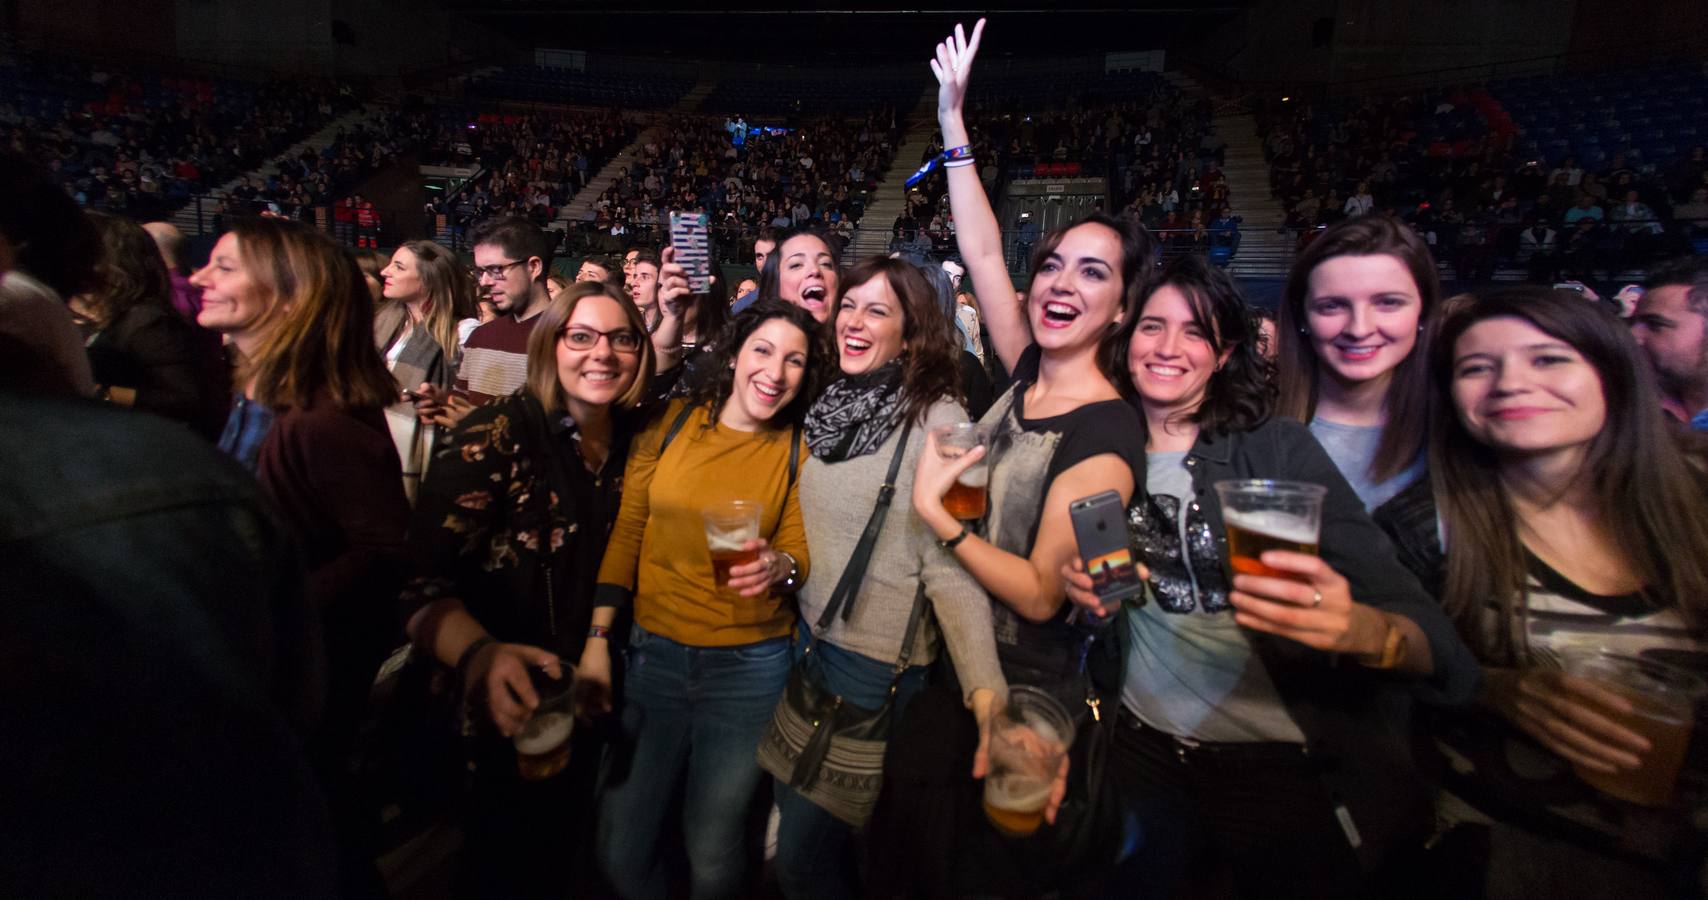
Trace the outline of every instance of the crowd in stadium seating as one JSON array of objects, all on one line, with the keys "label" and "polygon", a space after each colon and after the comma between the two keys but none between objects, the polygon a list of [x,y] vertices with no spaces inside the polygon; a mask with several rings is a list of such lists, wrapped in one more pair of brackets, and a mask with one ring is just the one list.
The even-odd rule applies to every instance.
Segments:
[{"label": "crowd in stadium seating", "polygon": [[10,52],[0,57],[0,124],[7,145],[46,164],[56,179],[85,205],[148,217],[160,215],[182,205],[192,195],[208,193],[315,131],[356,104],[349,90],[326,82],[282,81],[252,82],[223,78],[169,75],[143,70],[121,70],[68,58]]},{"label": "crowd in stadium seating", "polygon": [[479,167],[484,173],[455,196],[433,200],[427,212],[447,215],[454,234],[460,235],[487,218],[503,215],[523,216],[545,227],[602,166],[632,140],[638,128],[614,109],[565,113],[519,115],[483,112],[471,118],[447,116],[422,158],[425,164]]},{"label": "crowd in stadium seating", "polygon": [[596,201],[579,228],[585,233],[654,244],[670,210],[704,211],[719,234],[719,245],[733,247],[765,226],[784,229],[812,224],[847,238],[863,215],[868,195],[893,159],[897,133],[893,111],[884,109],[853,119],[816,119],[788,128],[748,125],[738,145],[731,130],[740,119],[681,118],[668,123],[641,148],[640,156]]},{"label": "crowd in stadium seating", "polygon": [[[1522,104],[1534,101],[1507,84],[1426,93],[1385,95],[1350,100],[1274,104],[1259,117],[1275,195],[1286,208],[1286,226],[1304,232],[1373,211],[1396,212],[1426,235],[1441,257],[1454,263],[1463,278],[1488,278],[1502,264],[1525,267],[1533,281],[1608,276],[1643,265],[1660,252],[1677,252],[1706,231],[1696,219],[1707,196],[1693,196],[1703,186],[1703,147],[1655,143],[1635,147],[1630,134],[1619,134],[1627,148],[1606,150],[1592,137],[1583,149],[1595,155],[1586,167],[1568,142],[1554,139],[1557,130],[1521,108],[1509,110],[1501,95],[1511,88]],[[1702,103],[1708,96],[1708,80],[1676,84],[1684,102]],[[1695,127],[1674,126],[1677,137],[1694,138]]]}]

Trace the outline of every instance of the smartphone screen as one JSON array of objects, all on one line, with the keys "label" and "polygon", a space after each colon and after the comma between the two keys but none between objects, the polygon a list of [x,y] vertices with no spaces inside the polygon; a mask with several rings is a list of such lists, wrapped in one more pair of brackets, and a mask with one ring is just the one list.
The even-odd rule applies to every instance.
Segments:
[{"label": "smartphone screen", "polygon": [[670,215],[670,241],[675,250],[673,259],[685,269],[691,291],[697,295],[710,291],[710,273],[711,251],[708,218],[705,213],[689,213],[672,211]]},{"label": "smartphone screen", "polygon": [[1092,579],[1094,592],[1104,601],[1105,609],[1112,609],[1128,599],[1143,604],[1146,584],[1139,578],[1136,563],[1131,551],[1124,519],[1125,510],[1118,494],[1112,490],[1100,494],[1074,501],[1070,506],[1070,515],[1082,561]]}]

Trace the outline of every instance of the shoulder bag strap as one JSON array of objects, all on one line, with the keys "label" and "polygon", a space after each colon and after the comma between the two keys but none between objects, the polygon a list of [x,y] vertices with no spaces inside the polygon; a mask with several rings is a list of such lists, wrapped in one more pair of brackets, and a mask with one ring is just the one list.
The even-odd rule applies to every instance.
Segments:
[{"label": "shoulder bag strap", "polygon": [[659,457],[662,458],[664,452],[684,426],[696,407],[694,403],[686,403],[665,433],[658,452]]},{"label": "shoulder bag strap", "polygon": [[888,696],[892,699],[896,692],[901,678],[908,666],[927,603],[927,594],[925,585],[922,580],[916,590],[916,595],[907,625],[907,630],[892,675],[892,679]]},{"label": "shoulder bag strap", "polygon": [[878,536],[882,528],[895,491],[895,484],[911,433],[913,423],[909,422],[904,427],[898,444],[892,456],[885,481],[881,487],[872,513],[816,627],[821,630],[829,627],[839,611],[844,621],[849,619],[857,593],[866,571]]}]

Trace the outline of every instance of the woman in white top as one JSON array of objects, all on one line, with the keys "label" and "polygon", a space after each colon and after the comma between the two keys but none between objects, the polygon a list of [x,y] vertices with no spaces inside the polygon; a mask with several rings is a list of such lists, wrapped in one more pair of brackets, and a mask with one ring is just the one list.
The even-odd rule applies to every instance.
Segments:
[{"label": "woman in white top", "polygon": [[475,287],[467,271],[454,254],[434,242],[422,240],[401,244],[381,273],[382,295],[386,302],[375,315],[374,340],[398,386],[398,400],[386,409],[386,418],[401,462],[406,493],[412,504],[429,460],[437,426],[419,420],[410,394],[429,386],[448,390],[455,380],[464,342],[480,322],[476,316]]}]

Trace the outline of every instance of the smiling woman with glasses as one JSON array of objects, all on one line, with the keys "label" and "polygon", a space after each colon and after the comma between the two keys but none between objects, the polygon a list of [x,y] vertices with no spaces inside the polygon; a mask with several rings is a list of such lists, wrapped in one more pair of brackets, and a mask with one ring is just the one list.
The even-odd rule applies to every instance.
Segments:
[{"label": "smiling woman with glasses", "polygon": [[575,729],[568,768],[544,782],[523,784],[511,739],[530,719],[538,698],[529,672],[566,679],[590,632],[594,580],[618,507],[630,440],[640,424],[638,410],[655,363],[639,312],[624,292],[601,281],[571,285],[546,307],[529,337],[526,378],[520,390],[472,410],[440,451],[422,487],[411,537],[416,577],[405,593],[409,634],[417,646],[460,674],[479,736],[470,746],[475,788],[470,838],[471,873],[483,895],[515,896],[526,886],[561,876],[557,852],[589,839],[583,815],[591,806],[595,762],[600,756],[596,729]]}]

